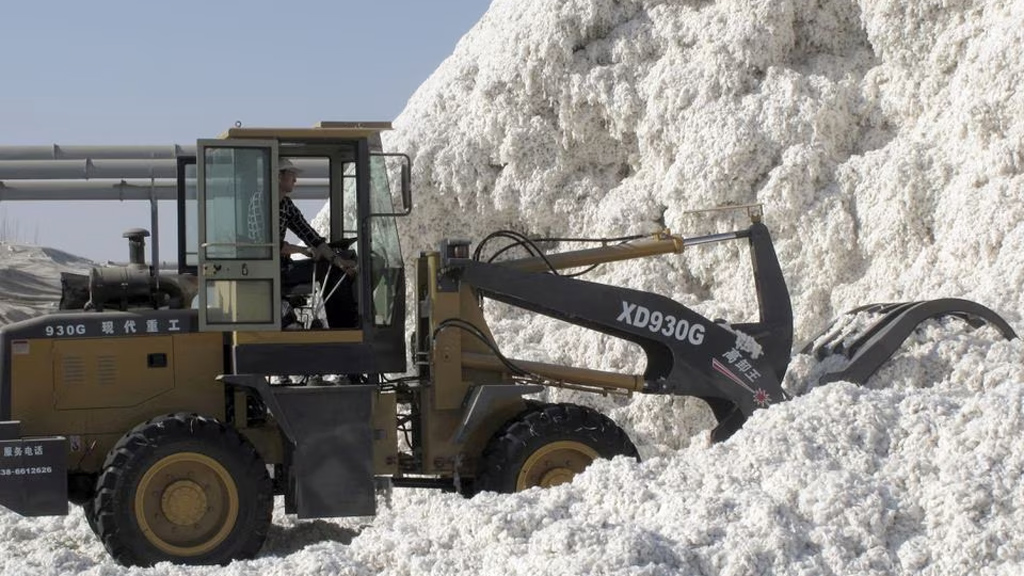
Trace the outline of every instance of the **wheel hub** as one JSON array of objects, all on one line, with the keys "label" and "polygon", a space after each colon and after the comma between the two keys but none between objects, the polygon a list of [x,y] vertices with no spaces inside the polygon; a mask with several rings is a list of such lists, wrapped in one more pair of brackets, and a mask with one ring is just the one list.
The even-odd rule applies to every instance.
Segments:
[{"label": "wheel hub", "polygon": [[516,483],[516,490],[521,491],[534,486],[545,487],[550,487],[571,481],[575,475],[583,471],[591,463],[600,457],[594,449],[587,445],[576,441],[566,440],[553,442],[539,448],[523,464]]},{"label": "wheel hub", "polygon": [[153,546],[167,554],[178,557],[194,557],[208,552],[223,542],[235,526],[240,506],[237,487],[234,480],[222,464],[207,455],[195,452],[179,452],[165,457],[153,464],[140,480],[135,499],[135,517],[144,536]]},{"label": "wheel hub", "polygon": [[570,469],[563,467],[557,467],[548,471],[542,476],[538,485],[543,488],[547,488],[570,482],[574,476],[575,473]]},{"label": "wheel hub", "polygon": [[197,524],[207,512],[207,498],[202,486],[191,480],[180,480],[171,484],[164,490],[161,500],[161,507],[164,514],[171,523],[180,526],[189,526]]}]

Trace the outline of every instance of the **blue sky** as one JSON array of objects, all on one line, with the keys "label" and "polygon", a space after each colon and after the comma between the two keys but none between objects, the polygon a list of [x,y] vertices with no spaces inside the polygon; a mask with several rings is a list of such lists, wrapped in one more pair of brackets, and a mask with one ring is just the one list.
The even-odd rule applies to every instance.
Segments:
[{"label": "blue sky", "polygon": [[[163,2],[128,0],[86,2],[69,0],[54,2],[7,2],[0,10],[4,30],[0,37],[0,145],[45,144],[188,144],[199,138],[214,137],[238,120],[247,125],[311,125],[320,120],[393,120],[404,108],[409,97],[452,51],[488,8],[491,0],[375,0],[371,2],[292,0],[278,2],[222,0]],[[10,235],[15,228],[20,240],[33,241],[95,259],[123,259],[128,250],[120,232],[133,226],[149,227],[148,203],[86,202],[73,204],[1,202],[0,215]],[[164,232],[175,224],[170,204],[161,206],[161,256],[169,256],[174,245],[165,245]]]}]

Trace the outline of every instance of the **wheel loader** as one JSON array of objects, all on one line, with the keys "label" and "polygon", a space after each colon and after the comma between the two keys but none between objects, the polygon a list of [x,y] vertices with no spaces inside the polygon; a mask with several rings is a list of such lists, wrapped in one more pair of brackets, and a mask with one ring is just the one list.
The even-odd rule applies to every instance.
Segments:
[{"label": "wheel loader", "polygon": [[[395,224],[412,209],[409,156],[382,151],[380,135],[389,123],[323,122],[312,128],[233,127],[219,137],[197,141],[195,154],[177,157],[178,270],[172,275],[144,262],[145,230],[128,230],[130,264],[95,268],[85,278],[65,278],[61,311],[0,327],[0,504],[25,516],[63,515],[76,503],[111,556],[124,565],[224,563],[257,555],[269,530],[274,496],[282,494],[286,512],[304,518],[374,515],[378,486],[454,489],[469,497],[481,491],[512,492],[567,483],[596,459],[639,456],[629,436],[608,417],[589,407],[534,399],[546,386],[564,387],[596,393],[687,395],[705,400],[719,422],[709,435],[718,442],[732,435],[754,411],[788,399],[781,385],[794,344],[791,300],[768,230],[757,207],[748,207],[749,228],[688,238],[665,231],[584,249],[546,253],[531,238],[504,232],[477,243],[450,237],[405,266]],[[565,271],[730,241],[748,245],[759,310],[758,322],[736,323],[708,319],[686,306],[657,294],[587,281]],[[485,321],[482,302],[491,299],[636,343],[647,357],[643,374],[627,374],[507,358]],[[281,159],[324,165],[332,247],[357,262],[356,271],[318,266],[305,285],[283,286],[277,172]],[[878,306],[880,320],[857,339],[826,334],[818,351],[846,354],[850,361],[842,378],[864,381],[924,318],[947,315],[996,324],[1009,339],[1016,335],[997,314],[972,301],[938,300]],[[360,322],[340,328],[323,321],[323,308],[345,276]],[[508,237],[525,255],[484,249],[487,242]]]}]

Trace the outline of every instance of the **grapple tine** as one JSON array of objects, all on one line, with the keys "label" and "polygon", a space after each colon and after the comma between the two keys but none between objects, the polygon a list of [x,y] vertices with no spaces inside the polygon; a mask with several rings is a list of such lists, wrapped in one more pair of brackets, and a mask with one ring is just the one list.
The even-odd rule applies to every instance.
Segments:
[{"label": "grapple tine", "polygon": [[[836,318],[830,325],[807,343],[800,352],[804,354],[813,354],[816,360],[821,361],[830,356],[835,355],[852,356],[863,344],[873,334],[883,327],[886,321],[884,318],[895,311],[900,311],[917,302],[900,302],[898,303],[876,303],[864,305],[850,310]],[[853,320],[860,313],[883,314],[883,318],[865,328],[856,324]]]},{"label": "grapple tine", "polygon": [[[909,335],[923,322],[929,319],[951,316],[963,319],[975,328],[988,324],[994,325],[1007,340],[1017,338],[1016,333],[1000,316],[990,309],[973,301],[949,298],[933,300],[866,305],[850,311],[831,325],[823,334],[827,336],[814,339],[804,348],[803,353],[813,352],[819,361],[831,354],[840,354],[851,360],[843,370],[825,374],[819,379],[821,384],[842,380],[863,384],[884,363],[891,357]],[[880,318],[861,331],[848,319],[861,311],[881,314]]]},{"label": "grapple tine", "polygon": [[810,342],[803,351],[805,353],[813,353],[816,359],[820,361],[831,354],[840,353],[842,347],[842,343],[844,332],[842,328],[832,329],[818,347],[814,347],[814,341]]},{"label": "grapple tine", "polygon": [[891,304],[880,307],[877,311],[882,314],[882,317],[871,325],[868,329],[854,339],[852,343],[845,352],[848,357],[854,357],[862,347],[890,323],[897,320],[906,310],[918,304],[918,302],[905,302],[903,303]]}]

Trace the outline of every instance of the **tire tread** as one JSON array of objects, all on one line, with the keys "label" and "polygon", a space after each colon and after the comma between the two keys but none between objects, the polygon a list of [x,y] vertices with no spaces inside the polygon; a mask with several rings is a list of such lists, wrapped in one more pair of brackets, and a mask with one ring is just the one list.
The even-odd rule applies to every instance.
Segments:
[{"label": "tire tread", "polygon": [[[202,564],[216,563],[222,564],[234,559],[246,559],[254,557],[263,545],[270,527],[273,499],[270,480],[262,459],[250,442],[233,429],[226,426],[217,420],[194,413],[174,413],[156,417],[139,424],[121,438],[107,455],[97,485],[97,492],[92,504],[97,534],[110,555],[119,563],[126,566],[148,566],[163,560]],[[201,440],[204,444],[218,447],[230,454],[238,455],[238,462],[243,472],[238,476],[255,478],[256,500],[240,504],[254,509],[251,520],[239,517],[239,522],[247,521],[243,528],[246,532],[239,549],[227,555],[219,548],[195,558],[164,558],[162,553],[147,553],[148,542],[140,542],[141,546],[135,545],[136,535],[129,532],[117,518],[120,506],[131,506],[122,493],[124,477],[132,474],[143,464],[146,454],[159,446],[161,440],[178,440],[191,437]]]},{"label": "tire tread", "polygon": [[548,443],[563,440],[576,440],[588,445],[596,451],[600,457],[609,459],[620,455],[632,457],[639,460],[639,455],[634,445],[625,432],[607,416],[591,408],[569,403],[547,404],[535,403],[509,421],[495,433],[482,453],[476,481],[478,491],[490,491],[506,493],[514,492],[519,469],[525,461],[535,450]]}]

